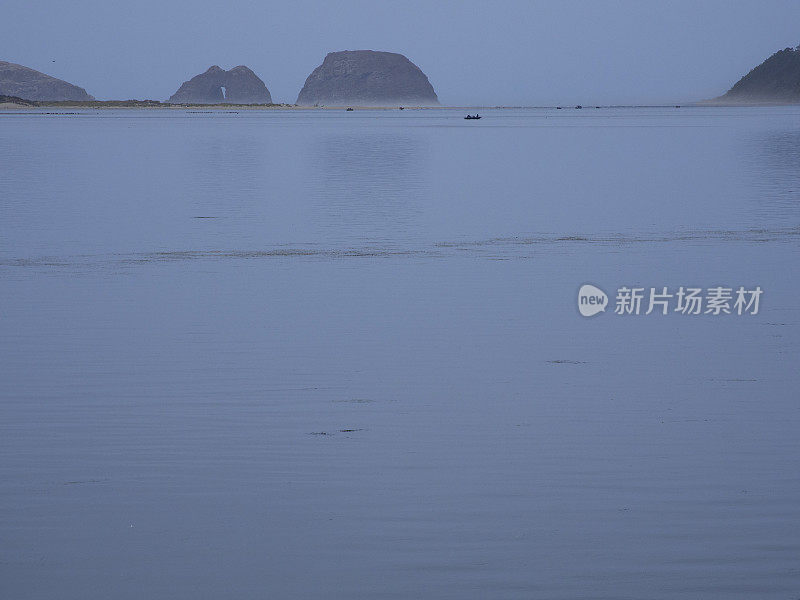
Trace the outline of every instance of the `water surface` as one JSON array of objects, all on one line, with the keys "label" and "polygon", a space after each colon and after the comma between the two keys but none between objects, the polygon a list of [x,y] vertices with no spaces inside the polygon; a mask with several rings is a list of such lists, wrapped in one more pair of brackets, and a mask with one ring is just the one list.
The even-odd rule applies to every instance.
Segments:
[{"label": "water surface", "polygon": [[[487,109],[481,121],[464,121],[459,111],[76,111],[72,114],[13,113],[0,115],[0,589],[8,598],[442,598],[650,598],[789,599],[800,593],[799,377],[800,108]],[[765,291],[756,316],[579,316],[575,292],[586,281],[613,292],[620,286],[761,286]]]}]

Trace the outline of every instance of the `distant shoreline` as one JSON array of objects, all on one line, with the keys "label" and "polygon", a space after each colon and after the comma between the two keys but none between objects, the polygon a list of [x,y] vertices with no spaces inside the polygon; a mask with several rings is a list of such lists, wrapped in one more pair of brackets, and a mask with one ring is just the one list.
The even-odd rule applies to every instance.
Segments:
[{"label": "distant shoreline", "polygon": [[184,109],[189,108],[193,109],[206,108],[254,108],[258,109],[295,108],[295,105],[283,104],[175,104],[153,100],[122,100],[52,101],[35,101],[9,96],[0,96],[0,108],[22,108],[26,109],[45,108],[93,108],[97,109],[108,108],[123,108]]},{"label": "distant shoreline", "polygon": [[[170,110],[342,110],[350,109],[357,110],[399,110],[399,106],[360,106],[356,105],[326,106],[305,106],[279,103],[267,104],[234,104],[230,103],[212,104],[176,104],[151,100],[34,101],[15,97],[0,96],[0,110],[28,110],[45,108],[80,109],[147,109]],[[600,108],[655,108],[710,107],[758,107],[781,106],[800,106],[800,103],[782,102],[735,102],[712,99],[680,104],[641,104],[585,105],[581,106],[567,105],[515,106],[496,105],[434,106],[404,106],[403,109],[414,110],[455,110],[528,109],[594,110]]]}]

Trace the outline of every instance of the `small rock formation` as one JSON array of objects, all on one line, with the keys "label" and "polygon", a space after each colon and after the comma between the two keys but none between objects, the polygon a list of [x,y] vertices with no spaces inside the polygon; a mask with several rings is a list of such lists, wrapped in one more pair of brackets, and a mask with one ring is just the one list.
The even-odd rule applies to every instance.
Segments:
[{"label": "small rock formation", "polygon": [[380,106],[411,105],[423,106],[439,105],[438,98],[426,75],[413,63],[402,54],[367,50],[330,52],[321,64],[308,77],[296,100],[298,105],[345,105]]},{"label": "small rock formation", "polygon": [[24,66],[8,62],[0,61],[0,94],[36,101],[90,101],[95,99],[84,90],[84,89]]},{"label": "small rock formation", "polygon": [[800,45],[796,48],[787,48],[774,54],[739,80],[726,94],[715,99],[714,102],[769,103],[800,103]]},{"label": "small rock formation", "polygon": [[263,81],[251,70],[245,66],[238,66],[226,71],[215,65],[204,72],[183,83],[177,91],[170,98],[167,102],[177,104],[220,104],[224,103],[243,104],[272,104],[271,95]]}]

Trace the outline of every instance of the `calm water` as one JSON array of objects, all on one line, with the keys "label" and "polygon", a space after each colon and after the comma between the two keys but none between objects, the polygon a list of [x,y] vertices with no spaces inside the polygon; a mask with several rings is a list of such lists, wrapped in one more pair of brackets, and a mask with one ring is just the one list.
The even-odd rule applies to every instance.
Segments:
[{"label": "calm water", "polygon": [[[800,108],[489,110],[480,122],[463,121],[463,111],[114,111],[0,114],[0,595],[6,599],[277,598],[362,599],[796,599],[800,593],[800,278]],[[576,289],[587,281],[613,294],[619,286],[762,286],[761,310],[756,316],[579,316]]]}]

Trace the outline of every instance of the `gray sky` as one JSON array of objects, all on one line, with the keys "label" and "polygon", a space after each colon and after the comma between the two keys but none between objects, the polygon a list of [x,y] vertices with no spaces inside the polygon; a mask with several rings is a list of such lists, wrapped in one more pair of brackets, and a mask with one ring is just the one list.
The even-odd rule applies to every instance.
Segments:
[{"label": "gray sky", "polygon": [[30,0],[4,3],[0,25],[0,59],[20,63],[81,86],[99,99],[166,99],[185,80],[214,64],[227,68],[245,63],[265,81],[275,102],[294,102],[305,79],[329,51],[348,49],[388,50],[405,54],[427,74],[444,104],[544,104],[647,103],[689,101],[720,95],[751,68],[778,49],[800,44],[800,0],[596,1],[442,1],[392,0],[311,2],[304,0],[265,1],[225,0],[139,0],[132,2],[73,0]]}]

